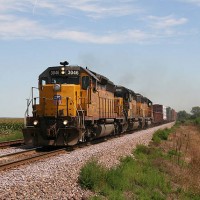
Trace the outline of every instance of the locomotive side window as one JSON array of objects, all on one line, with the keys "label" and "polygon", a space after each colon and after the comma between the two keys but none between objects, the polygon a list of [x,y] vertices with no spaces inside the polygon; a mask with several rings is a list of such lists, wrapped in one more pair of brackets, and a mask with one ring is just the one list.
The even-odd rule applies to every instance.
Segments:
[{"label": "locomotive side window", "polygon": [[46,85],[48,83],[48,79],[45,77],[44,77],[39,80],[39,84],[42,86]]},{"label": "locomotive side window", "polygon": [[46,80],[42,80],[42,86],[45,85],[46,85]]},{"label": "locomotive side window", "polygon": [[86,90],[89,86],[90,81],[88,76],[83,76],[82,79],[82,89]]}]

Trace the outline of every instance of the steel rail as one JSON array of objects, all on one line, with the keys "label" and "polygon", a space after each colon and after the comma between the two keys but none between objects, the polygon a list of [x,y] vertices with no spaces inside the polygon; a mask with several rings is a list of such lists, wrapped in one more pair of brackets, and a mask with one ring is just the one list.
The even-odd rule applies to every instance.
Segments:
[{"label": "steel rail", "polygon": [[[26,163],[35,161],[49,157],[56,155],[60,153],[67,153],[66,148],[62,148],[62,149],[55,150],[48,152],[38,152],[38,154],[36,155],[30,156],[32,157],[28,157],[21,159],[17,160],[4,163],[5,164],[0,164],[0,171],[7,169],[8,169],[21,165],[26,164]],[[33,150],[32,149],[29,151],[16,153],[13,154],[17,155],[20,155],[20,153],[23,155],[23,153],[28,153],[26,152],[35,151]],[[0,158],[5,158],[6,156],[7,155],[3,156]],[[11,155],[7,154],[10,156],[11,156]],[[37,149],[34,150],[36,151]],[[13,156],[15,155],[12,155],[12,157]]]},{"label": "steel rail", "polygon": [[10,157],[22,154],[27,153],[29,153],[33,151],[33,152],[37,150],[38,149],[40,148],[33,148],[23,151],[13,153],[7,154],[0,156],[0,162],[1,160],[2,159],[8,157]]},{"label": "steel rail", "polygon": [[0,148],[5,148],[9,147],[13,145],[14,146],[15,145],[19,145],[24,144],[24,140],[22,139],[17,139],[19,140],[14,140],[10,141],[0,142]]}]

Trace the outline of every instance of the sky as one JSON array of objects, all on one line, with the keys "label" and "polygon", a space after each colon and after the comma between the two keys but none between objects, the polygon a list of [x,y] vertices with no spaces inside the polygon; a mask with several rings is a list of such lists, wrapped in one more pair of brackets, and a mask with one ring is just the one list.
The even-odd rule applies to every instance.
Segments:
[{"label": "sky", "polygon": [[107,77],[117,85],[122,85],[148,98],[156,103],[172,107],[177,111],[185,110],[190,113],[192,107],[200,105],[200,0],[78,0],[0,0],[0,97],[0,117],[23,117],[26,109],[26,101],[30,96],[31,87],[38,85],[38,77],[47,67],[59,65],[60,61],[66,60],[72,65],[79,65],[90,69]]}]

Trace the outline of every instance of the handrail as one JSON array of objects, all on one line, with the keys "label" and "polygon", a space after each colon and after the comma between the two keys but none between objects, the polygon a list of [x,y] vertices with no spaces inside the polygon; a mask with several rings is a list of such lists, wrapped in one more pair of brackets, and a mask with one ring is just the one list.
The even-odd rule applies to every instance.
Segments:
[{"label": "handrail", "polygon": [[32,102],[32,108],[33,106],[33,99],[39,99],[39,97],[35,97],[35,98],[30,99],[32,100],[28,99],[27,100],[27,106],[26,110],[24,114],[24,127],[28,127],[26,125],[26,119],[29,115],[29,107],[31,104]]},{"label": "handrail", "polygon": [[30,100],[31,99],[27,99],[27,108],[24,115],[24,128],[28,127],[27,126],[26,123],[26,119],[28,115],[29,111],[29,107],[32,101],[32,99]]},{"label": "handrail", "polygon": [[[26,119],[29,115],[29,108],[32,102],[32,108],[34,104],[33,105],[33,100],[38,99],[45,99],[45,101],[48,100],[54,100],[53,98],[39,97],[34,97],[33,99],[33,95],[31,100],[29,99],[27,99],[27,108],[24,115],[24,127],[27,127],[26,122],[27,122]],[[75,110],[76,110],[77,116],[79,120],[79,125],[80,123],[80,115],[76,105],[75,104],[72,98],[67,96],[63,96],[65,97],[62,96],[63,99],[66,98],[66,99],[68,98],[73,105]],[[76,102],[78,103],[77,104],[81,109],[82,114],[83,118],[82,124],[84,125],[82,126],[86,126],[84,124],[84,112],[82,108],[81,103]],[[33,87],[32,88],[33,90]]]},{"label": "handrail", "polygon": [[29,117],[29,107],[32,102],[32,108],[33,106],[33,97],[34,95],[33,90],[35,89],[39,90],[39,88],[35,87],[31,87],[31,94],[29,98],[28,100],[27,98],[27,107],[24,114],[24,125],[25,129],[27,126],[26,123],[26,119],[28,115]]},{"label": "handrail", "polygon": [[83,127],[85,127],[84,120],[85,115],[83,110],[81,106],[81,104],[77,104],[80,106],[82,112],[83,120],[82,118],[83,122],[82,120]]}]

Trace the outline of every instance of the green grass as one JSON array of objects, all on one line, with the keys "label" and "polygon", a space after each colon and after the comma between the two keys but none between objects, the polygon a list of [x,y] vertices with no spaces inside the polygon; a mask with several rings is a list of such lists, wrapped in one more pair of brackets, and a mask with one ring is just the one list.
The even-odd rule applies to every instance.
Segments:
[{"label": "green grass", "polygon": [[172,129],[169,129],[167,128],[163,130],[157,130],[154,134],[152,140],[155,142],[153,143],[159,144],[161,144],[159,143],[163,140],[167,140],[169,135],[172,131]]},{"label": "green grass", "polygon": [[15,132],[11,133],[7,135],[0,135],[0,142],[9,141],[21,139],[23,139],[23,135],[22,132]]},{"label": "green grass", "polygon": [[23,137],[22,131],[21,131],[23,127],[23,119],[19,118],[20,119],[16,118],[13,119],[9,118],[0,118],[0,142],[13,140],[22,139]]},{"label": "green grass", "polygon": [[79,177],[79,181],[82,187],[89,189],[99,194],[98,198],[94,197],[91,199],[101,199],[104,197],[115,200],[134,199],[166,199],[167,194],[171,192],[171,187],[164,174],[154,167],[151,161],[152,157],[158,154],[155,150],[147,149],[149,148],[141,145],[140,144],[134,153],[136,159],[130,156],[126,157],[121,160],[121,164],[115,168],[109,170],[104,168],[98,164],[96,160],[89,161],[82,169]]},{"label": "green grass", "polygon": [[[92,160],[88,162],[86,166],[82,169],[80,179],[81,186],[88,189],[94,189],[98,188],[101,184],[101,179],[103,182],[102,178],[105,177],[106,170],[102,167],[103,166],[98,165],[96,160]],[[97,172],[99,173],[96,173]]]},{"label": "green grass", "polygon": [[173,149],[172,149],[167,152],[169,157],[172,158],[173,156],[180,157],[181,155],[181,153]]}]

